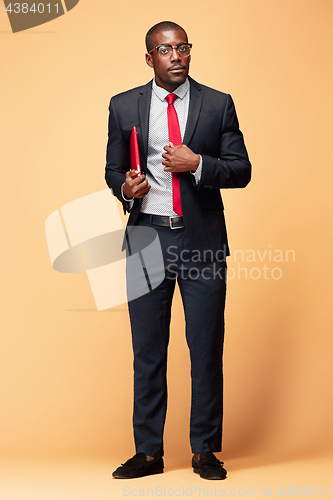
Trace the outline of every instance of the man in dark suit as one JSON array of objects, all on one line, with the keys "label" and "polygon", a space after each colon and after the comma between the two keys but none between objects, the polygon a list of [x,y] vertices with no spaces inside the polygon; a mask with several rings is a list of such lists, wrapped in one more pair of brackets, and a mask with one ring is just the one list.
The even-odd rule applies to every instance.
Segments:
[{"label": "man in dark suit", "polygon": [[[191,358],[192,395],[190,433],[193,470],[205,479],[225,479],[226,471],[213,453],[221,451],[222,431],[222,358],[224,331],[224,311],[226,284],[226,257],[229,252],[220,188],[244,188],[251,179],[251,167],[231,96],[199,84],[188,76],[191,48],[185,30],[173,22],[163,22],[151,27],[146,36],[146,62],[154,71],[154,79],[146,85],[136,88],[113,97],[110,102],[109,137],[107,152],[106,179],[108,185],[130,214],[128,226],[150,226],[157,231],[164,258],[165,277],[162,283],[147,294],[129,302],[134,356],[134,407],[133,420],[136,455],[112,473],[114,478],[132,478],[163,472],[163,433],[167,401],[166,368],[172,298],[176,279],[180,287],[186,319],[186,336]],[[130,136],[133,125],[137,126],[142,176],[130,170]]]}]

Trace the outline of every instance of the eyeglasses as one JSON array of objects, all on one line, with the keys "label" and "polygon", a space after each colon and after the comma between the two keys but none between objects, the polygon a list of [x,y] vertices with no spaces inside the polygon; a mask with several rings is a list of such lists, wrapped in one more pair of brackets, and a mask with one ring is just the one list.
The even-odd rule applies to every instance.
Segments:
[{"label": "eyeglasses", "polygon": [[151,54],[155,49],[161,57],[170,57],[174,48],[180,56],[187,57],[189,56],[191,51],[192,45],[191,43],[179,43],[179,44],[175,46],[171,46],[170,44],[163,44],[156,47],[147,53]]}]

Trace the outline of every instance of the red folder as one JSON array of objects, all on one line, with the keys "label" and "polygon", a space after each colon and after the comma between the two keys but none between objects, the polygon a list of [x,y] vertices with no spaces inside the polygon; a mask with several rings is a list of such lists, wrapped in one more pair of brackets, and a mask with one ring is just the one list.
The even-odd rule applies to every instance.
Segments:
[{"label": "red folder", "polygon": [[141,169],[140,158],[138,140],[138,133],[135,126],[133,126],[131,134],[130,143],[130,158],[131,170],[134,170],[138,172],[136,176],[134,177],[138,177],[141,173]]}]

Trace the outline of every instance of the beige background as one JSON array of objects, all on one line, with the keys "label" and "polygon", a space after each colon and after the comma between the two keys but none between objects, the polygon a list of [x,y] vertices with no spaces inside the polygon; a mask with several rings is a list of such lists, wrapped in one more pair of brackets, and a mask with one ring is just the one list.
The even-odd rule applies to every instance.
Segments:
[{"label": "beige background", "polygon": [[[108,2],[81,0],[75,9],[48,24],[13,35],[4,8],[0,5],[1,89],[1,192],[2,247],[1,268],[2,294],[0,370],[0,459],[84,458],[123,461],[134,453],[131,424],[132,402],[132,358],[129,322],[126,305],[97,313],[86,275],[59,274],[51,268],[43,224],[50,213],[68,202],[105,188],[104,173],[109,98],[114,94],[147,82],[153,75],[144,62],[144,36],[149,27],[167,17],[184,26],[194,47],[190,73],[196,81],[232,94],[253,166],[253,180],[246,189],[223,192],[231,249],[267,253],[263,262],[240,262],[244,268],[280,267],[282,279],[245,279],[245,272],[229,282],[226,314],[224,451],[220,456],[239,467],[241,463],[266,464],[332,453],[332,384],[331,267],[332,105],[332,2],[328,0],[208,0],[158,5],[152,1]],[[184,336],[184,319],[178,292],[174,302],[169,363],[169,402],[164,445],[169,466],[188,467],[190,454],[188,435],[190,392],[189,361]],[[269,262],[269,250],[295,250],[295,261]],[[230,268],[238,266],[232,257]]]}]

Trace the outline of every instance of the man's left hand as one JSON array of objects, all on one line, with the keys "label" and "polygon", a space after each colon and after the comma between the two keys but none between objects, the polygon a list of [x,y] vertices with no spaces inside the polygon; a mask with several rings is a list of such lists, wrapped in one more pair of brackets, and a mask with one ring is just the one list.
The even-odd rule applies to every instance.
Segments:
[{"label": "man's left hand", "polygon": [[165,166],[164,171],[169,172],[174,172],[195,171],[199,165],[200,161],[200,156],[196,154],[190,149],[185,145],[174,145],[169,142],[169,146],[165,146],[164,149],[166,152],[162,154],[163,159],[162,164]]}]

